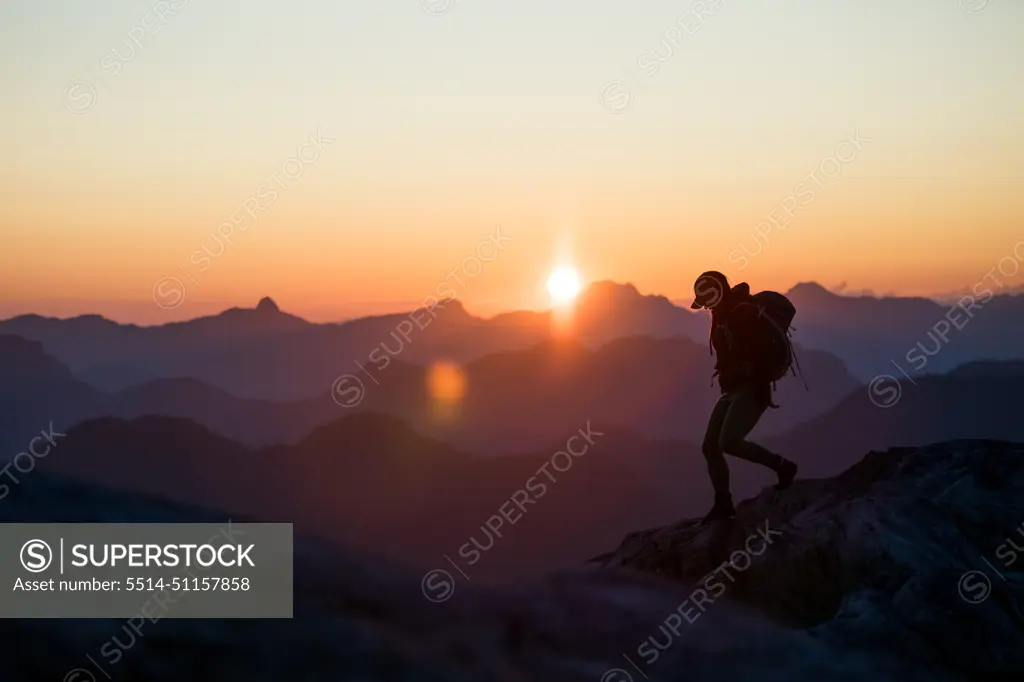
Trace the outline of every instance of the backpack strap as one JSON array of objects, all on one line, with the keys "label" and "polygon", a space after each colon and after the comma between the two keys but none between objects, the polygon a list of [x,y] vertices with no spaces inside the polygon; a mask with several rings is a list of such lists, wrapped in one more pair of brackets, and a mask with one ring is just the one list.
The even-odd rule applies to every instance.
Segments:
[{"label": "backpack strap", "polygon": [[810,391],[804,375],[800,366],[798,357],[792,342],[789,338],[790,350],[793,357],[793,366],[790,368],[794,376],[799,375],[805,387],[805,391]]}]

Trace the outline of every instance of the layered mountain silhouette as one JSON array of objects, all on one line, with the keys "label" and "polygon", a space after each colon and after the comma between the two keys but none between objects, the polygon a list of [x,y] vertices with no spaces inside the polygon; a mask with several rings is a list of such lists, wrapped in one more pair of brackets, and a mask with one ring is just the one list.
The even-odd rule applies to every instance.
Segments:
[{"label": "layered mountain silhouette", "polygon": [[[0,626],[5,645],[4,679],[15,682],[49,679],[143,679],[160,682],[192,678],[247,682],[312,679],[460,682],[501,680],[582,682],[623,680],[624,657],[658,631],[691,591],[685,585],[617,571],[574,570],[516,588],[488,589],[460,579],[447,601],[429,601],[422,590],[423,574],[298,536],[295,543],[293,620],[168,619],[161,613],[134,629],[123,620],[2,620]],[[743,606],[723,599],[695,625],[679,627],[669,649],[662,652],[650,680],[749,680],[752,671],[771,671],[770,679],[871,680],[887,682],[928,679],[966,680],[959,676],[928,676],[898,653],[852,651],[848,641],[832,641],[778,624]],[[201,522],[223,524],[243,520],[143,495],[114,491],[38,472],[0,506],[1,522]],[[978,669],[998,669],[996,663],[983,660]],[[991,641],[983,651],[997,649]]]},{"label": "layered mountain silhouette", "polygon": [[837,465],[847,466],[865,452],[896,446],[912,446],[956,438],[990,438],[1024,442],[1024,422],[1020,398],[1022,376],[1017,362],[972,364],[944,375],[928,375],[896,384],[887,383],[876,389],[859,388],[825,413],[797,426],[784,434],[766,439],[765,444],[778,451],[797,453],[805,475],[835,475]]},{"label": "layered mountain silhouette", "polygon": [[946,374],[960,378],[1009,377],[1024,377],[1024,361],[993,361],[975,361],[957,367]]},{"label": "layered mountain silhouette", "polygon": [[53,420],[57,428],[69,426],[83,417],[83,406],[94,404],[100,396],[99,391],[75,377],[67,367],[53,356],[45,353],[40,342],[26,340],[16,336],[0,335],[0,447],[9,454],[2,459],[7,460],[32,437]]},{"label": "layered mountain silhouette", "polygon": [[[565,448],[566,438],[588,426],[582,421],[544,451],[504,457],[481,457],[464,453],[420,435],[393,417],[362,413],[318,428],[296,445],[251,449],[218,435],[191,421],[161,417],[92,420],[70,429],[48,456],[37,461],[36,468],[115,488],[136,491],[231,514],[292,521],[309,534],[341,542],[366,551],[423,566],[444,562],[446,554],[468,563],[473,548],[481,555],[466,569],[479,579],[519,577],[572,563],[634,527],[669,521],[683,511],[685,498],[678,484],[697,461],[678,454],[695,449],[676,443],[648,444],[642,459],[635,456],[636,438],[591,422],[593,444],[583,457],[551,462],[554,451]],[[499,539],[485,526],[502,506],[516,511],[509,500],[520,490],[517,522],[505,522]],[[576,452],[587,443],[577,439]]]},{"label": "layered mountain silhouette", "polygon": [[[119,324],[94,315],[64,320],[27,315],[0,322],[0,332],[39,341],[83,379],[104,390],[116,390],[157,378],[192,377],[241,397],[289,402],[316,397],[340,374],[389,360],[422,366],[443,358],[463,363],[496,352],[527,349],[547,340],[572,338],[593,348],[622,337],[648,335],[655,338],[684,337],[705,344],[709,320],[660,296],[642,295],[631,285],[599,281],[580,294],[568,328],[551,312],[513,312],[486,319],[470,315],[456,299],[430,310],[362,318],[339,324],[314,324],[283,312],[268,298],[253,309],[232,309],[215,316],[150,327]],[[786,291],[797,307],[795,340],[802,345],[837,355],[861,381],[867,381],[879,373],[895,373],[894,362],[908,375],[941,372],[974,360],[1020,359],[1024,353],[1017,341],[1024,332],[1024,297],[1008,295],[993,287],[978,293],[970,310],[954,309],[929,299],[838,295],[810,282]]]},{"label": "layered mountain silhouette", "polygon": [[65,429],[85,419],[106,416],[128,417],[157,414],[194,418],[214,430],[246,443],[257,444],[297,440],[318,425],[337,416],[338,406],[326,396],[319,400],[286,403],[241,399],[194,379],[166,379],[156,380],[111,393],[99,390],[74,375],[65,365],[44,351],[41,342],[27,340],[14,336],[0,335],[0,446],[7,450],[23,448],[29,438],[51,423],[58,429]]},{"label": "layered mountain silhouette", "polygon": [[834,479],[799,481],[786,492],[767,491],[738,505],[736,521],[704,525],[692,519],[629,535],[615,551],[595,559],[595,564],[645,573],[694,586],[686,609],[697,626],[718,608],[717,598],[747,602],[776,622],[804,631],[849,653],[902,659],[921,679],[1017,679],[1024,668],[1021,609],[1024,599],[1024,573],[1020,529],[1024,513],[1024,445],[985,440],[967,440],[874,452]]},{"label": "layered mountain silhouette", "polygon": [[[477,578],[515,579],[567,565],[582,553],[599,551],[623,532],[705,512],[712,499],[704,460],[696,441],[652,440],[595,419],[565,422],[561,436],[542,448],[504,456],[469,453],[422,435],[396,417],[374,413],[355,413],[318,428],[295,444],[252,449],[188,420],[151,416],[127,420],[108,418],[87,421],[69,430],[50,455],[37,461],[36,468],[236,514],[263,515],[293,520],[311,534],[416,565],[427,565],[461,552],[467,562],[482,547],[472,569]],[[871,404],[862,388],[833,411],[768,443],[799,463],[804,476],[832,476],[854,463],[880,439],[910,445],[930,442],[929,435],[939,431],[956,438],[987,431],[996,434],[1020,434],[1022,427],[1012,401],[1005,406],[989,381],[934,378],[935,384],[919,396],[908,389],[901,403],[885,410]],[[742,498],[775,480],[768,470],[731,459],[733,493]],[[518,493],[520,502],[517,523],[506,522],[499,542],[485,524]],[[588,426],[601,434],[580,458],[566,455],[567,440]],[[847,426],[849,418],[862,420],[864,427]]]},{"label": "layered mountain silhouette", "polygon": [[[420,431],[470,450],[489,453],[508,453],[534,448],[563,436],[566,425],[588,419],[632,430],[648,438],[700,440],[719,390],[712,382],[714,360],[703,345],[684,338],[632,337],[617,339],[593,350],[578,341],[549,341],[526,350],[491,354],[464,365],[465,395],[448,417],[438,416],[444,406],[425,398],[426,372],[412,368],[373,373],[380,381],[364,377],[365,397],[357,408],[391,413],[406,419]],[[820,351],[801,351],[801,365],[813,392],[794,377],[779,382],[775,400],[785,409],[771,410],[761,427],[761,433],[779,433],[829,409],[859,384],[836,358]]]},{"label": "layered mountain silhouette", "polygon": [[0,322],[0,332],[43,342],[44,347],[90,383],[107,390],[117,390],[135,383],[166,377],[192,377],[239,396],[275,400],[297,400],[320,395],[336,375],[374,362],[374,358],[400,359],[404,363],[424,364],[440,359],[464,362],[497,351],[527,348],[552,337],[569,335],[594,346],[622,336],[645,334],[657,336],[706,335],[706,319],[674,306],[662,297],[641,295],[632,285],[594,284],[580,297],[571,329],[556,324],[551,312],[519,312],[483,319],[468,314],[459,301],[449,299],[430,309],[424,308],[407,313],[367,317],[342,323],[314,324],[283,312],[267,297],[254,309],[232,309],[215,316],[150,327],[123,325],[92,315],[64,320],[27,315]]},{"label": "layered mountain silhouette", "polygon": [[901,297],[847,296],[832,293],[815,283],[798,284],[787,293],[798,310],[794,336],[801,343],[811,347],[826,349],[842,358],[853,374],[866,381],[881,373],[912,375],[943,372],[970,361],[1021,359],[1024,353],[1020,340],[1024,334],[1024,296],[1014,295],[990,282],[984,282],[967,299],[959,298],[957,303],[941,303],[925,298]]},{"label": "layered mountain silhouette", "polygon": [[[495,353],[470,362],[463,367],[467,392],[453,413],[428,396],[428,369],[396,361],[381,369],[370,364],[364,373],[352,366],[365,388],[362,402],[346,410],[339,395],[331,395],[331,378],[318,398],[287,402],[239,398],[195,379],[158,379],[108,394],[77,378],[36,341],[0,336],[0,372],[17,372],[20,379],[0,384],[0,402],[12,404],[0,418],[4,446],[19,447],[19,432],[53,420],[60,429],[94,416],[132,417],[153,414],[190,418],[237,441],[251,445],[295,442],[316,427],[354,409],[389,413],[404,419],[420,431],[469,450],[492,454],[535,449],[563,436],[567,424],[592,419],[636,431],[646,437],[699,440],[717,392],[710,386],[714,362],[703,346],[682,337],[660,339],[641,337],[615,340],[594,350],[575,340],[549,341],[528,349]],[[808,392],[798,380],[780,381],[776,400],[786,408],[772,411],[762,427],[764,433],[778,433],[823,412],[857,386],[840,361],[820,351],[801,352],[802,368],[815,389]]]},{"label": "layered mountain silhouette", "polygon": [[[124,326],[92,315],[62,321],[29,315],[0,322],[0,427],[1,467],[42,432],[58,431],[52,448],[7,479],[0,522],[284,520],[297,528],[294,621],[167,621],[152,625],[115,672],[127,679],[268,679],[549,680],[731,680],[751,678],[850,680],[1010,680],[1024,670],[1020,649],[1023,547],[1006,541],[1023,526],[1024,427],[1018,390],[1024,375],[1022,298],[1001,294],[981,302],[958,329],[947,306],[930,300],[838,295],[808,283],[787,292],[797,305],[797,351],[810,390],[791,377],[777,383],[776,403],[754,432],[756,439],[799,463],[800,477],[789,491],[774,491],[771,471],[729,458],[733,494],[740,502],[736,521],[703,525],[693,520],[711,506],[711,488],[699,443],[714,399],[705,317],[624,284],[598,283],[582,294],[569,327],[554,313],[515,312],[486,319],[471,316],[455,300],[433,310],[317,325],[282,312],[271,299],[211,317],[155,327]],[[12,680],[64,679],[114,634],[128,634],[119,621],[6,621],[0,625],[10,656],[4,674]],[[465,392],[454,398],[431,393],[432,362],[453,362]],[[446,570],[456,588],[452,599],[436,604],[423,592],[424,573]],[[348,404],[333,382],[346,374],[361,385],[359,400]],[[712,589],[707,576],[722,573],[725,561],[735,570]]]},{"label": "layered mountain silhouette", "polygon": [[[0,445],[12,453],[49,422],[61,430],[90,417],[162,415],[191,419],[239,443],[252,446],[296,442],[316,427],[355,411],[381,412],[397,416],[420,432],[476,454],[530,452],[558,440],[587,419],[634,432],[643,439],[699,442],[717,389],[710,386],[711,360],[701,345],[682,338],[633,338],[614,341],[594,350],[572,341],[547,342],[530,349],[493,354],[465,365],[466,394],[454,411],[440,410],[427,393],[427,369],[395,361],[378,375],[378,383],[364,376],[364,399],[353,408],[342,408],[329,394],[293,403],[242,399],[193,379],[162,379],[113,393],[102,392],[77,378],[37,342],[0,335]],[[806,459],[811,471],[831,475],[866,451],[892,445],[916,445],[956,437],[1024,438],[1015,397],[1022,372],[1019,361],[971,363],[944,375],[926,375],[873,389],[857,385],[835,358],[816,351],[802,351],[802,365],[811,390],[792,377],[779,382],[776,400],[783,407],[768,412],[754,434],[769,438],[771,447]]]}]

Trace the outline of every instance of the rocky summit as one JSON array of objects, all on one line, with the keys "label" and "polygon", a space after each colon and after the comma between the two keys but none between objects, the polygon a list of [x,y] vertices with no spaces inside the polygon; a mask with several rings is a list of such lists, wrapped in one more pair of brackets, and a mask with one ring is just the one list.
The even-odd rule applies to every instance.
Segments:
[{"label": "rocky summit", "polygon": [[862,461],[835,478],[798,481],[786,492],[767,490],[737,506],[736,520],[706,524],[693,520],[629,535],[618,549],[593,561],[600,566],[627,569],[694,586],[679,613],[697,624],[719,598],[747,603],[774,622],[847,652],[870,658],[899,660],[928,679],[1020,679],[1024,664],[1024,445],[993,441],[965,440],[869,453]]}]

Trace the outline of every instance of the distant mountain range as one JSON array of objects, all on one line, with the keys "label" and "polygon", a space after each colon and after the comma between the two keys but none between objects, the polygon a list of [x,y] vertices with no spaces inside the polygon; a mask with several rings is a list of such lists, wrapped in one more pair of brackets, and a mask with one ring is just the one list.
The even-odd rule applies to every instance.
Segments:
[{"label": "distant mountain range", "polygon": [[[398,363],[424,365],[443,359],[464,363],[493,353],[527,349],[547,341],[573,339],[593,349],[619,338],[647,335],[657,339],[680,337],[706,344],[709,319],[661,296],[641,295],[632,285],[601,282],[589,286],[576,302],[571,323],[567,327],[554,312],[518,311],[484,319],[469,314],[456,299],[432,310],[362,318],[338,324],[314,324],[280,311],[268,297],[252,309],[232,309],[215,316],[151,327],[118,324],[97,316],[58,319],[27,315],[0,322],[0,332],[39,341],[78,376],[100,389],[114,391],[156,379],[191,377],[240,397],[277,401],[295,401],[319,397],[338,375]],[[1024,297],[1004,294],[993,285],[965,302],[966,311],[925,298],[883,298],[839,295],[810,282],[786,291],[797,307],[794,339],[804,347],[826,351],[840,358],[857,378],[866,382],[879,373],[918,375],[945,371],[974,360],[1024,359]]]},{"label": "distant mountain range", "polygon": [[[464,549],[471,537],[490,545],[484,525],[518,495],[531,499],[517,524],[505,524],[505,533],[473,568],[474,578],[505,579],[528,577],[597,553],[622,533],[705,512],[712,497],[704,460],[696,441],[651,439],[596,418],[564,421],[559,436],[542,447],[514,455],[475,455],[421,435],[397,417],[357,412],[317,428],[296,444],[254,448],[237,443],[191,421],[166,417],[91,420],[72,428],[48,457],[37,460],[36,468],[234,513],[296,522],[305,532],[422,567]],[[926,377],[902,387],[898,400],[885,408],[873,403],[867,388],[858,387],[828,411],[764,443],[800,463],[801,477],[834,476],[866,453],[895,445],[918,446],[941,440],[977,437],[1024,441],[1024,420],[1020,420],[1019,376],[968,372]],[[730,458],[734,494],[740,499],[775,481],[770,471]],[[600,434],[585,455],[571,460],[563,452],[556,472],[550,467],[570,436],[588,425]]]},{"label": "distant mountain range", "polygon": [[[428,394],[428,370],[396,361],[372,378],[353,368],[363,383],[363,400],[348,410],[345,395],[331,394],[329,384],[317,398],[288,402],[242,399],[195,379],[158,379],[108,394],[81,380],[36,342],[6,335],[0,338],[0,404],[8,407],[0,416],[0,445],[18,447],[19,433],[53,420],[59,429],[91,417],[165,415],[192,419],[227,437],[252,446],[295,442],[316,427],[351,411],[379,411],[400,417],[422,432],[471,451],[492,454],[528,451],[548,444],[587,418],[635,431],[647,437],[699,440],[718,391],[711,387],[712,360],[704,347],[685,338],[654,339],[649,337],[619,339],[593,350],[573,340],[544,342],[531,349],[494,353],[464,365],[466,396],[448,411]],[[802,352],[802,368],[815,389],[808,392],[798,380],[780,381],[776,401],[784,407],[770,411],[760,431],[776,434],[827,410],[858,385],[837,359],[819,351]]]},{"label": "distant mountain range", "polygon": [[835,475],[837,462],[847,465],[864,453],[896,446],[918,446],[951,439],[988,438],[1024,442],[1024,411],[1020,397],[1024,373],[1017,362],[1000,363],[990,362],[967,365],[945,375],[928,375],[896,384],[886,383],[873,394],[867,387],[856,390],[826,412],[801,424],[784,434],[766,439],[765,444],[781,452],[799,453],[802,458],[803,474],[809,476]]},{"label": "distant mountain range", "polygon": [[[294,521],[311,534],[419,565],[433,565],[486,533],[485,524],[550,463],[572,434],[589,423],[604,436],[545,492],[473,570],[484,580],[532,576],[599,552],[623,533],[706,511],[711,490],[699,444],[717,390],[712,384],[706,317],[621,285],[595,284],[581,297],[568,332],[554,313],[515,312],[485,320],[471,316],[454,300],[440,309],[321,325],[283,313],[267,298],[254,308],[157,328],[120,325],[95,317],[56,320],[27,316],[0,322],[0,466],[51,425],[64,434],[49,456],[33,460],[33,467],[227,512]],[[1022,297],[992,297],[947,338],[918,374],[902,376],[906,353],[881,361],[902,344],[936,333],[948,310],[930,300],[839,297],[814,285],[800,285],[788,293],[796,304],[800,363],[810,389],[791,377],[779,382],[775,400],[783,407],[769,412],[752,437],[800,463],[802,477],[834,475],[873,450],[962,438],[1024,439],[1019,397],[1024,364],[1019,355]],[[455,361],[465,393],[451,402],[430,394],[430,362]],[[743,462],[730,461],[737,498],[773,482],[771,473]],[[862,369],[892,375],[864,387],[836,355],[852,358]],[[332,389],[344,374],[362,383],[358,402]],[[969,361],[942,374],[940,369],[958,358]]]},{"label": "distant mountain range", "polygon": [[[425,398],[426,374],[417,368],[402,368],[393,374],[382,373],[380,386],[365,378],[365,398],[358,408],[395,414],[410,422],[417,430],[472,451],[487,453],[509,453],[533,449],[561,437],[570,425],[589,419],[631,430],[648,438],[701,441],[708,416],[720,393],[713,381],[713,360],[705,346],[683,337],[668,338],[634,337],[617,339],[593,350],[575,341],[549,341],[526,350],[490,354],[464,365],[466,394],[447,417],[435,402]],[[859,385],[837,358],[820,351],[800,352],[801,365],[812,390],[793,377],[779,382],[775,399],[782,408],[770,411],[759,428],[761,433],[779,433],[827,410]]]},{"label": "distant mountain range", "polygon": [[322,394],[339,374],[392,361],[423,365],[441,359],[465,362],[492,352],[527,348],[554,337],[573,337],[595,346],[626,335],[647,334],[658,337],[707,335],[706,319],[672,305],[664,297],[642,296],[633,287],[604,283],[591,286],[578,300],[571,330],[564,330],[551,312],[515,312],[484,319],[469,315],[457,300],[450,300],[432,309],[418,309],[407,313],[362,318],[339,324],[314,324],[281,312],[270,298],[262,299],[255,309],[233,309],[216,316],[151,327],[118,324],[96,316],[84,316],[65,320],[28,315],[0,322],[0,334],[12,334],[39,341],[83,379],[108,391],[160,378],[193,377],[242,397],[272,400],[301,400]]},{"label": "distant mountain range", "polygon": [[982,286],[958,307],[923,298],[879,298],[868,296],[844,296],[832,293],[815,283],[799,284],[787,293],[798,309],[794,337],[801,343],[810,347],[825,349],[841,358],[853,374],[865,381],[884,373],[898,376],[945,372],[959,365],[978,360],[1024,359],[1024,296],[1007,295],[990,283]]},{"label": "distant mountain range", "polygon": [[190,417],[221,433],[243,442],[257,444],[296,440],[318,425],[335,417],[340,408],[325,394],[321,399],[291,403],[276,403],[238,398],[194,379],[161,379],[109,393],[100,390],[78,378],[62,363],[44,351],[40,342],[23,340],[19,337],[0,335],[0,447],[7,449],[24,448],[26,438],[52,422],[57,429],[65,429],[85,419],[103,416],[130,417],[155,414]]},{"label": "distant mountain range", "polygon": [[[635,448],[640,439],[590,423],[592,446],[579,459],[550,462],[572,433],[588,427],[585,421],[542,452],[504,457],[482,457],[466,454],[418,434],[393,417],[363,413],[318,428],[296,445],[251,449],[213,433],[194,422],[163,417],[145,417],[127,421],[110,418],[88,421],[70,429],[48,456],[37,461],[36,471],[67,475],[99,485],[145,493],[227,513],[296,523],[302,533],[345,544],[369,553],[425,567],[447,563],[446,556],[461,562],[474,579],[500,579],[529,576],[557,566],[571,566],[634,527],[645,527],[675,518],[685,507],[685,469],[704,465],[693,456],[694,448],[671,443],[648,446],[642,456]],[[498,537],[486,527],[502,508],[519,517],[498,526]],[[654,468],[669,465],[681,474],[651,479]],[[577,453],[585,442],[578,439]]]}]

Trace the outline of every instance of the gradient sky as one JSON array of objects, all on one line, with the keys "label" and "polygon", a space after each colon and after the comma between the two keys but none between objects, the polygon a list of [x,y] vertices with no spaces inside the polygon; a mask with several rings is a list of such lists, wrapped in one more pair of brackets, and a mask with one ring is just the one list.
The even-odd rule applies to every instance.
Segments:
[{"label": "gradient sky", "polygon": [[[0,1],[0,316],[95,312],[144,323],[198,316],[265,296],[312,319],[400,309],[431,294],[499,225],[510,241],[476,276],[461,275],[463,303],[473,312],[545,306],[544,279],[559,264],[573,264],[585,280],[633,281],[644,292],[684,298],[699,271],[716,266],[758,288],[786,288],[799,281],[923,295],[972,285],[1024,240],[1024,4],[1015,0],[704,0],[715,14],[694,18],[692,0],[239,0]],[[316,131],[335,140],[224,248],[213,239],[216,230]],[[785,228],[763,237],[760,252],[739,269],[744,247],[758,253],[755,229],[856,131],[870,140]],[[186,287],[183,305],[161,310],[153,301],[154,284],[175,276]],[[204,246],[219,254],[203,270],[191,260]],[[653,76],[639,65],[664,57]]]}]

